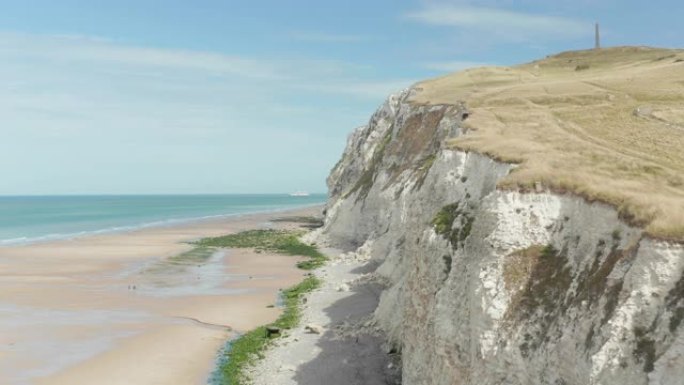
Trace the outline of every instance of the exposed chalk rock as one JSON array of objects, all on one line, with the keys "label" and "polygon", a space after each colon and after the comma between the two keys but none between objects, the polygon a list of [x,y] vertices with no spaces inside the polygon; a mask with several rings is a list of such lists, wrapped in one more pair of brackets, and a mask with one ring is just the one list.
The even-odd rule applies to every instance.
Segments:
[{"label": "exposed chalk rock", "polygon": [[344,283],[337,287],[337,291],[340,292],[346,292],[350,291],[350,286],[348,284]]},{"label": "exposed chalk rock", "polygon": [[324,330],[324,329],[322,326],[314,324],[308,324],[305,326],[305,330],[310,333],[315,334],[322,334]]},{"label": "exposed chalk rock", "polygon": [[613,207],[571,196],[551,194],[540,186],[530,193],[497,190],[497,183],[516,167],[481,155],[449,149],[448,139],[462,134],[461,121],[468,111],[461,105],[417,105],[409,102],[411,89],[390,97],[367,124],[351,134],[342,158],[327,179],[330,193],[324,226],[311,239],[351,251],[332,263],[344,263],[344,259],[369,258],[380,264],[376,273],[389,283],[375,312],[375,322],[388,334],[392,346],[401,347],[403,383],[441,385],[470,384],[557,384],[574,385],[597,384],[680,384],[684,375],[684,246],[646,238],[640,229],[626,225]]}]

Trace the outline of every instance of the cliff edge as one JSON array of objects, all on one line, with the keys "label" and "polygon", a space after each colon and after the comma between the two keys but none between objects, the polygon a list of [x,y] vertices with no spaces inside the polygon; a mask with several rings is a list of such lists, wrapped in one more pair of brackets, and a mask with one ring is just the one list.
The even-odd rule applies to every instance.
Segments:
[{"label": "cliff edge", "polygon": [[378,267],[374,274],[386,284],[373,318],[402,357],[402,375],[404,384],[680,384],[684,369],[684,178],[684,53],[675,50],[625,47],[592,51],[568,52],[522,66],[474,69],[421,83],[388,99],[366,125],[351,133],[344,154],[328,178],[330,197],[320,238],[338,248],[367,252]]}]

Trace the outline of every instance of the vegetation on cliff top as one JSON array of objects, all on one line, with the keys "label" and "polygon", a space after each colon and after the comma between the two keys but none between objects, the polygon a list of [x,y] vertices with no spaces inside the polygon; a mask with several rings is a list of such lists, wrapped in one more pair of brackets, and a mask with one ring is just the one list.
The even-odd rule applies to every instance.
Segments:
[{"label": "vegetation on cliff top", "polygon": [[527,64],[513,67],[489,67],[473,69],[419,83],[412,102],[419,104],[453,104],[459,101],[465,101],[470,111],[464,136],[451,140],[449,145],[458,149],[482,153],[502,161],[521,164],[499,184],[501,188],[529,190],[541,185],[557,192],[568,192],[613,205],[628,223],[645,228],[648,235],[669,240],[684,240],[684,88],[684,51],[638,47],[621,47],[587,51],[567,52]]}]

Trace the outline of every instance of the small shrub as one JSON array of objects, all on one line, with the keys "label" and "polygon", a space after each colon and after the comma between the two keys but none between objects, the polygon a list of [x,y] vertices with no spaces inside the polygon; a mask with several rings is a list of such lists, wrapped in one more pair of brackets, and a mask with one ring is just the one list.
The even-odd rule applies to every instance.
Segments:
[{"label": "small shrub", "polygon": [[442,257],[445,265],[444,270],[445,275],[444,279],[445,281],[448,277],[450,273],[452,265],[452,259],[451,255],[445,255]]},{"label": "small shrub", "polygon": [[542,249],[541,253],[541,257],[544,258],[551,258],[555,257],[558,253],[558,251],[552,246],[554,245],[549,244]]},{"label": "small shrub", "polygon": [[669,55],[661,56],[653,60],[654,61],[662,61],[668,59],[675,58],[676,56],[676,54],[671,54]]},{"label": "small shrub", "polygon": [[650,333],[644,328],[638,327],[634,329],[634,334],[636,338],[636,345],[633,354],[636,359],[644,364],[643,368],[644,372],[649,373],[653,371],[656,358],[655,340],[646,336]]},{"label": "small shrub", "polygon": [[611,235],[612,239],[616,242],[619,242],[621,238],[621,233],[620,229],[614,229]]},{"label": "small shrub", "polygon": [[[436,215],[433,219],[432,223],[434,227],[435,232],[448,240],[455,249],[462,246],[468,236],[470,235],[475,218],[459,208],[460,204],[458,202],[443,207]],[[457,220],[460,222],[456,225]]]},{"label": "small shrub", "polygon": [[436,233],[441,235],[447,237],[451,231],[453,223],[459,213],[459,203],[456,203],[445,206],[437,213],[432,222]]}]

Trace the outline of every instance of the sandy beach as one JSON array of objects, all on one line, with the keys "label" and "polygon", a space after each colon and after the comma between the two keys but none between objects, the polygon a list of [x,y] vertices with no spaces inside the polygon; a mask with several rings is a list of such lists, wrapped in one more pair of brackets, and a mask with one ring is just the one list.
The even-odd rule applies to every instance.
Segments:
[{"label": "sandy beach", "polygon": [[265,227],[291,227],[297,224],[268,222],[272,217],[319,214],[320,207],[283,212],[251,215],[140,230],[132,232],[93,236],[64,241],[0,248],[0,383],[13,385],[40,384],[74,385],[87,384],[205,384],[214,366],[217,353],[231,335],[275,320],[281,310],[267,306],[274,304],[279,290],[299,282],[304,272],[294,267],[299,258],[242,250],[216,250],[203,264],[170,259],[192,249],[186,242],[206,237]]}]

